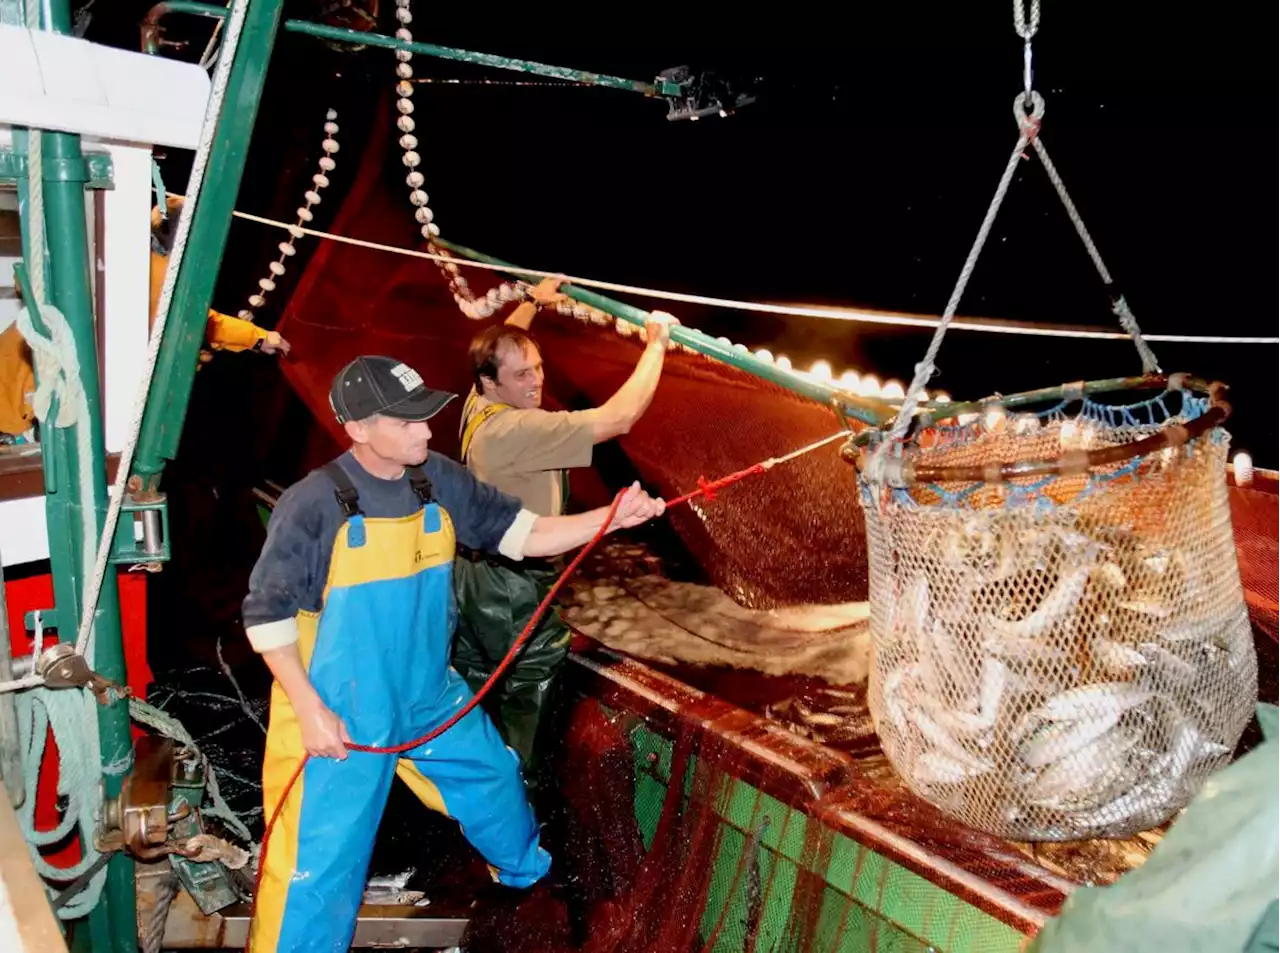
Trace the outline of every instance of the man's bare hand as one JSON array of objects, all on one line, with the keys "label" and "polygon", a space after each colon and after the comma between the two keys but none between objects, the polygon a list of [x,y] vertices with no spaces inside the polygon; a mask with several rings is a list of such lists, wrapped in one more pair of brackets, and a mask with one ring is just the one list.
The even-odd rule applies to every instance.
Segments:
[{"label": "man's bare hand", "polygon": [[260,348],[263,353],[270,354],[274,354],[278,351],[283,354],[287,355],[291,349],[291,344],[276,331],[268,331],[266,336],[263,340]]},{"label": "man's bare hand", "polygon": [[659,311],[652,311],[644,324],[647,343],[651,345],[659,344],[665,348],[669,342],[671,328],[680,323],[674,316],[668,313]]},{"label": "man's bare hand", "polygon": [[665,502],[660,498],[653,498],[642,489],[637,480],[627,489],[609,528],[610,532],[620,529],[637,526],[661,515],[665,510]]},{"label": "man's bare hand", "polygon": [[325,757],[345,760],[348,754],[346,743],[351,740],[343,721],[317,697],[305,708],[297,711],[304,749],[311,757]]},{"label": "man's bare hand", "polygon": [[530,299],[541,307],[551,307],[563,301],[567,297],[559,292],[559,288],[563,281],[563,277],[552,277],[544,279],[530,290]]}]

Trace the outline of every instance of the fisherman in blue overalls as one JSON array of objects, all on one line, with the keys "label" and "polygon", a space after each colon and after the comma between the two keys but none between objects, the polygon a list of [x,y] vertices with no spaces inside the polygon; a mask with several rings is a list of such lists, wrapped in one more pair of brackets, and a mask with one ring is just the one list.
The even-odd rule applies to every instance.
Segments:
[{"label": "fisherman in blue overalls", "polygon": [[[394,773],[429,807],[455,819],[502,884],[526,888],[546,875],[550,862],[525,795],[517,759],[480,709],[474,710],[443,735],[400,756],[348,751],[346,742],[390,747],[424,735],[466,705],[473,693],[448,663],[455,616],[452,582],[455,541],[514,560],[555,555],[584,544],[599,531],[608,514],[605,508],[574,516],[542,517],[522,508],[519,501],[477,480],[453,460],[428,452],[429,420],[455,396],[427,389],[417,371],[392,358],[367,355],[344,367],[332,385],[329,402],[353,444],[349,451],[292,487],[279,500],[242,609],[247,635],[274,675],[264,767],[264,812],[269,818],[304,754],[311,757],[278,818],[265,857],[250,945],[255,953],[346,950],[352,938],[374,839]],[[632,485],[607,530],[636,526],[662,513],[664,504]]]}]

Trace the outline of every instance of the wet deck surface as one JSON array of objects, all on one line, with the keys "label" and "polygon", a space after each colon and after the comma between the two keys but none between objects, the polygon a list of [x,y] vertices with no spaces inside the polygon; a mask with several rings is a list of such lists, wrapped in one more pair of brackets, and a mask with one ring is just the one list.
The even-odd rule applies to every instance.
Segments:
[{"label": "wet deck surface", "polygon": [[[799,607],[781,612],[755,612],[740,608],[715,588],[689,580],[689,570],[639,539],[607,542],[585,562],[576,581],[567,588],[565,615],[578,631],[730,703],[780,723],[795,734],[854,757],[860,777],[883,789],[886,803],[914,801],[881,752],[865,697],[870,638],[864,612],[855,605]],[[1125,839],[1036,844],[1002,841],[1010,849],[1053,873],[1081,884],[1107,884],[1142,864],[1163,833],[1165,826]],[[914,838],[926,846],[932,835],[922,828]]]}]

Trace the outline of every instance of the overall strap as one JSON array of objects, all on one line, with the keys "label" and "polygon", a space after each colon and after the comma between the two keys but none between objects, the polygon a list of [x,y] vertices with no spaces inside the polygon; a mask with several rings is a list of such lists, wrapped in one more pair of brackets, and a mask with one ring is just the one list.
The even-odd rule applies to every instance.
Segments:
[{"label": "overall strap", "polygon": [[335,495],[343,511],[344,518],[348,519],[362,514],[359,504],[358,492],[350,478],[338,462],[334,460],[326,464],[322,469],[326,476],[334,483],[336,488]]},{"label": "overall strap", "polygon": [[421,467],[407,467],[405,471],[407,477],[414,492],[424,506],[430,503],[435,499],[431,482]]},{"label": "overall strap", "polygon": [[467,464],[469,453],[475,434],[483,424],[501,412],[512,409],[509,405],[501,403],[490,403],[478,412],[465,417],[461,439],[460,453],[463,464]]}]

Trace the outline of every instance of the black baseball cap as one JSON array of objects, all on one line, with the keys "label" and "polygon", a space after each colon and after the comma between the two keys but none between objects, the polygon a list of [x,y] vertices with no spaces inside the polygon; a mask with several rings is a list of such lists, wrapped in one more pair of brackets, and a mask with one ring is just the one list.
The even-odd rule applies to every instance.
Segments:
[{"label": "black baseball cap", "polygon": [[339,423],[363,420],[376,414],[411,421],[424,421],[434,416],[458,395],[426,388],[420,374],[402,361],[389,357],[373,355],[359,357],[344,367],[334,379],[329,396],[331,407]]}]

